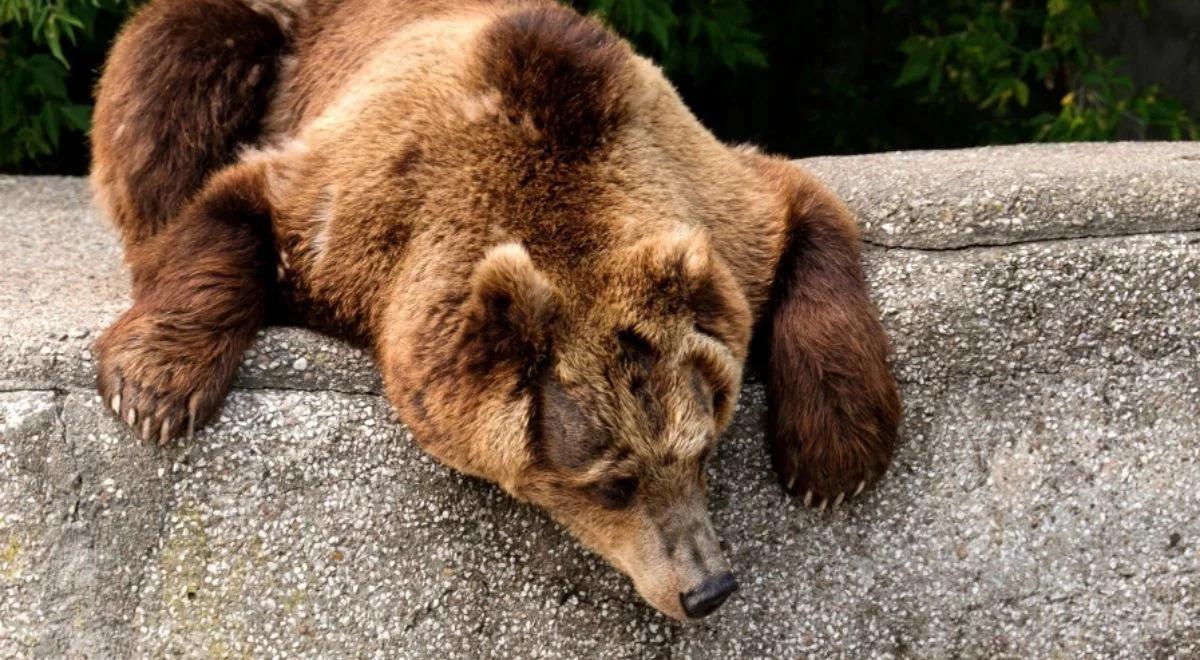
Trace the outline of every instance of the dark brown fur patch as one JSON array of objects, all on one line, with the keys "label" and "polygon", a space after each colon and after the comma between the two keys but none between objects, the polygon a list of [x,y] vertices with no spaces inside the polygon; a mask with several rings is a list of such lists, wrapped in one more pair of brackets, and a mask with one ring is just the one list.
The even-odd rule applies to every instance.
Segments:
[{"label": "dark brown fur patch", "polygon": [[584,412],[581,406],[556,379],[549,375],[540,382],[534,417],[535,426],[531,434],[532,448],[535,454],[551,468],[568,471],[580,471],[601,457],[612,441]]},{"label": "dark brown fur patch", "polygon": [[517,12],[503,17],[490,27],[485,37],[486,48],[482,55],[486,81],[501,91],[503,109],[511,122],[520,123],[527,115],[549,144],[563,155],[582,155],[597,146],[609,132],[621,122],[625,108],[621,85],[621,75],[630,51],[621,41],[597,22],[562,8],[537,8]]},{"label": "dark brown fur patch", "polygon": [[275,20],[255,12],[239,0],[159,0],[147,5],[128,25],[110,56],[99,90],[93,141],[95,159],[109,180],[97,183],[110,186],[115,219],[126,241],[137,241],[153,235],[178,212],[214,170],[235,160],[238,145],[256,139],[276,74],[276,61],[286,46],[286,37]]},{"label": "dark brown fur patch", "polygon": [[882,475],[890,462],[901,414],[900,401],[888,362],[889,343],[868,295],[860,264],[859,240],[852,216],[842,203],[822,185],[784,164],[790,192],[789,242],[781,259],[764,323],[768,404],[768,434],[776,467],[797,494],[811,490],[818,500],[853,494],[862,481],[870,483]]},{"label": "dark brown fur patch", "polygon": [[[628,373],[629,389],[640,396],[646,390],[651,374],[658,355],[657,351],[648,340],[632,329],[624,329],[617,333],[618,354],[619,358],[617,366]],[[612,384],[619,387],[619,380]]]},{"label": "dark brown fur patch", "polygon": [[407,145],[394,160],[392,166],[392,170],[393,174],[399,177],[407,176],[420,162],[422,155],[421,149],[417,146],[411,145]]},{"label": "dark brown fur patch", "polygon": [[749,326],[747,319],[748,313],[744,305],[736,296],[736,284],[727,274],[713,271],[694,283],[688,292],[687,301],[693,316],[697,330],[732,345],[738,345],[747,339],[744,328]]}]

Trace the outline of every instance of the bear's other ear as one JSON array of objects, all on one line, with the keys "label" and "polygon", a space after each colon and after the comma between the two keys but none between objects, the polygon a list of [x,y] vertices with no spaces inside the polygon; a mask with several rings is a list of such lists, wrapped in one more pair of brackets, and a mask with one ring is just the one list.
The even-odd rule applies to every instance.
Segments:
[{"label": "bear's other ear", "polygon": [[682,304],[692,315],[698,330],[735,345],[743,343],[748,336],[751,321],[749,308],[736,283],[726,267],[716,257],[708,233],[701,229],[682,227],[671,232],[653,236],[640,242],[636,249],[642,254],[644,272],[650,273],[654,295]]},{"label": "bear's other ear", "polygon": [[464,341],[473,345],[470,349],[481,367],[488,369],[500,363],[516,363],[528,377],[550,356],[553,328],[561,307],[559,292],[533,264],[526,250],[518,244],[506,243],[490,249],[474,269],[470,282],[470,292],[465,308]]},{"label": "bear's other ear", "polygon": [[689,227],[679,227],[674,230],[649,237],[639,242],[636,248],[644,260],[644,267],[661,289],[686,292],[703,285],[704,280],[708,279],[712,270],[712,248],[707,232]]}]

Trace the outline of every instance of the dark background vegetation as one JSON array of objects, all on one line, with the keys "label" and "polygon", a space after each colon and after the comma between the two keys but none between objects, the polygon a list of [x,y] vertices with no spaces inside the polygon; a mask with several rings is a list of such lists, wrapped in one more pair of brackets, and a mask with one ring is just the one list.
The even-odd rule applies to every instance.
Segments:
[{"label": "dark background vegetation", "polygon": [[[772,151],[796,156],[1037,141],[1197,138],[1195,84],[1200,27],[1199,0],[571,0],[576,9],[597,14],[663,65],[697,115],[724,140],[757,142]],[[107,48],[121,22],[139,0],[0,0],[0,172],[81,174],[87,170],[86,131],[90,122],[91,91]],[[1117,56],[1133,53],[1134,63]]]}]

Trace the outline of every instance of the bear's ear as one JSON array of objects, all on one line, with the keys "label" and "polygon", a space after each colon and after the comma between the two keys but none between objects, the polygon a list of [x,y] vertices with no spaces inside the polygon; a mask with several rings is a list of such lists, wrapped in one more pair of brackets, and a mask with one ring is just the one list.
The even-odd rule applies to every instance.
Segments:
[{"label": "bear's ear", "polygon": [[750,314],[747,304],[731,274],[715,254],[707,231],[686,227],[645,239],[637,246],[643,261],[643,271],[650,275],[654,295],[682,305],[693,317],[698,330],[722,340],[739,345],[748,333]]},{"label": "bear's ear", "polygon": [[637,242],[633,247],[634,259],[637,263],[633,272],[648,275],[651,288],[656,294],[681,302],[688,302],[697,290],[704,288],[706,281],[710,280],[713,268],[711,246],[706,232],[688,227],[680,227],[673,230],[652,235]]},{"label": "bear's ear", "polygon": [[508,243],[491,248],[475,267],[470,282],[470,291],[465,310],[464,337],[479,366],[488,369],[503,364],[519,367],[528,377],[549,358],[554,326],[561,308],[560,293],[533,264],[527,251],[518,244]]},{"label": "bear's ear", "polygon": [[680,227],[670,231],[651,236],[640,242],[637,249],[642,253],[648,271],[663,287],[692,286],[706,277],[712,266],[712,251],[707,232],[689,227]]}]

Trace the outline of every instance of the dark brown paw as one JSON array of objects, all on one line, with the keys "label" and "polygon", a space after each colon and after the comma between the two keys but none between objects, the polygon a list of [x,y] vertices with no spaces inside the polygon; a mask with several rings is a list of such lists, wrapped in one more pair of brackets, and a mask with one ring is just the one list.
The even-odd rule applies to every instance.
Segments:
[{"label": "dark brown paw", "polygon": [[899,404],[894,389],[885,387],[878,390],[881,395],[873,400],[863,396],[837,402],[819,396],[809,401],[809,405],[789,418],[777,419],[770,437],[774,465],[788,492],[800,498],[805,506],[823,510],[827,507],[835,507],[859,495],[885,473],[891,460],[899,417]]},{"label": "dark brown paw", "polygon": [[218,409],[230,386],[234,369],[240,359],[240,350],[233,351],[229,341],[219,333],[208,332],[197,326],[194,318],[186,318],[166,312],[144,309],[136,305],[105,331],[96,344],[98,363],[98,388],[102,399],[122,421],[144,440],[163,444],[185,435],[189,437]]},{"label": "dark brown paw", "polygon": [[802,499],[804,506],[824,510],[827,506],[836,508],[845,501],[856,497],[881,477],[890,463],[890,450],[869,450],[849,451],[835,446],[840,442],[826,439],[809,442],[776,442],[774,462],[788,492]]}]

